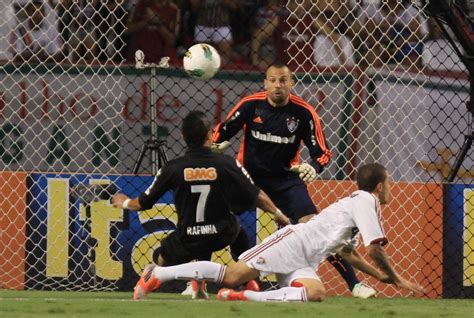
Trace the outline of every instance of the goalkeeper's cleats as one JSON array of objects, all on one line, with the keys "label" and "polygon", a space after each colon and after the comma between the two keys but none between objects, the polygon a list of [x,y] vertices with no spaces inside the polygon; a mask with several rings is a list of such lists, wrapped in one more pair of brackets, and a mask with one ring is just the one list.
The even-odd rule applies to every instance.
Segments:
[{"label": "goalkeeper's cleats", "polygon": [[217,295],[217,299],[221,301],[246,301],[247,299],[244,295],[244,291],[236,292],[236,291],[232,289],[231,289],[224,288],[220,289]]},{"label": "goalkeeper's cleats", "polygon": [[196,280],[192,280],[191,283],[191,292],[192,298],[193,300],[200,299],[208,299],[208,296],[206,283],[207,282],[203,281],[200,282]]},{"label": "goalkeeper's cleats", "polygon": [[366,284],[362,283],[359,283],[355,285],[352,291],[353,298],[354,297],[364,299],[375,297],[376,293],[375,289],[374,289]]},{"label": "goalkeeper's cleats", "polygon": [[146,265],[141,276],[134,289],[133,299],[138,300],[145,299],[148,294],[160,286],[160,281],[154,276],[153,271],[157,266],[152,264]]},{"label": "goalkeeper's cleats", "polygon": [[251,280],[247,282],[245,286],[245,290],[255,291],[256,292],[260,291],[260,288],[258,284],[255,280]]}]

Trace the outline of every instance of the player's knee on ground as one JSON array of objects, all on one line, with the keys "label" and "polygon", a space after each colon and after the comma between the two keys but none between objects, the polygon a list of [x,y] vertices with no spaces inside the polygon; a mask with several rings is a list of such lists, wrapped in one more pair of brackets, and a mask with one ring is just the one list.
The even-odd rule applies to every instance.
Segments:
[{"label": "player's knee on ground", "polygon": [[308,301],[315,301],[320,302],[325,300],[325,289],[321,287],[318,287],[314,288],[306,288],[307,292],[307,297]]},{"label": "player's knee on ground", "polygon": [[306,288],[307,298],[308,301],[315,301],[320,302],[324,300],[325,300],[325,289],[323,285],[320,281],[312,279],[303,279],[301,280],[297,280],[292,282],[291,285],[293,287],[304,287]]},{"label": "player's knee on ground", "polygon": [[227,274],[225,278],[224,276],[224,279],[222,283],[224,285],[231,288],[235,288],[241,285],[240,283],[240,279],[237,277],[227,276]]},{"label": "player's knee on ground", "polygon": [[242,261],[238,261],[238,262],[232,265],[227,267],[222,284],[229,287],[237,287],[250,280],[258,277],[259,273],[257,270],[250,268]]}]

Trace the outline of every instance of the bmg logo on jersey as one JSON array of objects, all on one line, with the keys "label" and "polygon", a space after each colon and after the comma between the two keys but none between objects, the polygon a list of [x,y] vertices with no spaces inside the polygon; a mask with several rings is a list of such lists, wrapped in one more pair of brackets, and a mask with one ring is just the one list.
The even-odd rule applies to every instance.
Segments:
[{"label": "bmg logo on jersey", "polygon": [[215,168],[213,167],[209,167],[211,168],[185,168],[184,171],[184,180],[187,181],[203,181],[208,180],[212,181],[217,179],[217,172]]}]

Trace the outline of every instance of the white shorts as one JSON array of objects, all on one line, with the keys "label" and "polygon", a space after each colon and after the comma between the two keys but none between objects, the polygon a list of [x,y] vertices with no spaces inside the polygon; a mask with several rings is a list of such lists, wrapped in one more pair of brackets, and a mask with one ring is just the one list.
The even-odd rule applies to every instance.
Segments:
[{"label": "white shorts", "polygon": [[308,259],[304,250],[304,241],[293,231],[293,226],[289,225],[281,229],[265,239],[262,243],[248,250],[239,256],[239,259],[243,261],[251,268],[258,270],[262,276],[267,276],[273,273],[277,275],[278,283],[282,286],[290,286],[295,279],[302,278],[312,278],[320,280],[316,272],[318,266],[325,257],[312,254]]},{"label": "white shorts", "polygon": [[206,42],[210,42],[217,43],[225,41],[232,41],[232,35],[230,27],[226,26],[220,27],[209,27],[197,25],[195,27],[194,39],[196,43]]},{"label": "white shorts", "polygon": [[302,279],[305,278],[310,279],[314,279],[320,281],[322,281],[316,272],[317,269],[312,267],[306,267],[294,271],[288,274],[276,274],[277,281],[280,287],[287,287],[291,286],[292,282],[298,279]]}]

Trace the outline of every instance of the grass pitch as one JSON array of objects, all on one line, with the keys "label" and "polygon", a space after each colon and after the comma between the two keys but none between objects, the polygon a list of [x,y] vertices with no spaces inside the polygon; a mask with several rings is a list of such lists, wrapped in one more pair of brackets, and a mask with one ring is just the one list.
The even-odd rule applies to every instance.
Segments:
[{"label": "grass pitch", "polygon": [[55,292],[33,291],[8,291],[0,290],[0,318],[41,317],[66,317],[70,318],[81,317],[87,318],[98,317],[170,317],[175,318],[182,317],[197,318],[253,317],[257,318],[270,317],[274,318],[281,317],[304,318],[337,317],[349,318],[358,317],[425,317],[429,318],[438,317],[474,317],[474,300],[438,300],[397,298],[387,299],[383,298],[377,299],[362,300],[346,297],[331,297],[322,303],[263,303],[241,302],[219,302],[215,300],[215,296],[206,301],[193,301],[187,296],[182,296],[178,294],[154,293],[147,300],[135,302],[131,300],[131,293],[119,292]]}]

